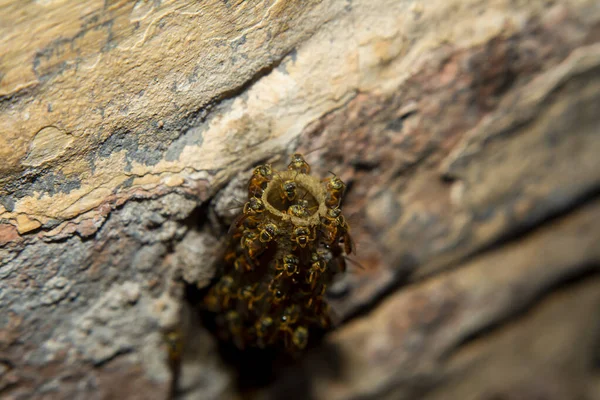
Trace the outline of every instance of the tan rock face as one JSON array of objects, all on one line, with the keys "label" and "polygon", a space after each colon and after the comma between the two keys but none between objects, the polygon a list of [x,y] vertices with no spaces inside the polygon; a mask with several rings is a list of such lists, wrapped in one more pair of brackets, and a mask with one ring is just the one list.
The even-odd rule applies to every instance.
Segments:
[{"label": "tan rock face", "polygon": [[[333,3],[303,2],[301,6],[283,2],[255,1],[237,4],[215,1],[201,4],[172,2],[155,3],[141,1],[116,3],[94,2],[80,3],[65,12],[63,3],[35,3],[25,10],[19,2],[12,2],[6,6],[2,48],[9,49],[1,64],[0,95],[7,100],[3,115],[4,130],[0,142],[2,197],[6,196],[2,217],[17,224],[16,215],[24,212],[44,224],[51,219],[70,219],[101,204],[131,178],[144,186],[172,185],[173,173],[180,179],[195,171],[223,169],[232,159],[227,147],[222,149],[222,139],[237,137],[239,143],[257,141],[242,134],[246,129],[261,130],[257,135],[266,135],[269,127],[248,116],[234,118],[210,133],[201,132],[210,124],[204,122],[212,108],[244,89],[244,85],[272,69],[300,41],[339,11]],[[17,181],[18,176],[30,176],[29,181]],[[294,26],[288,26],[288,20],[295,20]]]},{"label": "tan rock face", "polygon": [[25,166],[29,166],[36,167],[44,164],[58,157],[65,152],[73,141],[71,136],[52,126],[47,126],[49,127],[42,128],[35,136],[31,142],[29,150],[25,159],[22,163]]},{"label": "tan rock face", "polygon": [[[596,398],[600,395],[596,349],[598,345],[598,226],[600,70],[599,11],[596,1],[418,1],[139,1],[133,2],[94,1],[67,3],[55,1],[6,1],[0,8],[0,185],[0,393],[8,398],[143,397],[232,398],[236,391],[232,374],[214,351],[214,344],[184,302],[184,285],[206,287],[218,265],[226,222],[231,220],[240,186],[237,175],[266,160],[284,163],[290,152],[302,151],[318,177],[333,171],[349,186],[343,205],[357,243],[357,266],[333,287],[331,295],[341,326],[262,392],[267,397],[291,386],[299,398],[474,398]],[[168,336],[178,326],[188,355],[173,366]]]}]

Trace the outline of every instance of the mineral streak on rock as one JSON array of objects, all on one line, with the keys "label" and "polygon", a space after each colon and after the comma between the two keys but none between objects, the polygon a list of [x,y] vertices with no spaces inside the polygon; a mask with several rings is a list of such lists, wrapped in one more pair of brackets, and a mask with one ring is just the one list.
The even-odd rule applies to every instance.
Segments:
[{"label": "mineral streak on rock", "polygon": [[300,154],[294,154],[287,171],[273,171],[269,164],[256,167],[248,185],[248,200],[242,213],[232,225],[222,273],[218,281],[209,291],[204,300],[205,308],[217,314],[218,335],[224,340],[233,342],[240,349],[247,347],[279,347],[293,353],[303,350],[308,343],[311,329],[328,329],[331,323],[329,307],[325,300],[324,295],[335,274],[345,271],[345,255],[353,252],[348,226],[341,212],[341,201],[346,185],[336,176],[321,180],[309,175],[310,167]]}]

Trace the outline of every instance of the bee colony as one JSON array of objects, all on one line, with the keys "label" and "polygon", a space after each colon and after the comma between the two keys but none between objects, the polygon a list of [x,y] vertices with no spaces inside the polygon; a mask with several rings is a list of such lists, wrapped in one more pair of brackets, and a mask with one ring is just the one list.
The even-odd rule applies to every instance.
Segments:
[{"label": "bee colony", "polygon": [[303,350],[308,344],[311,331],[327,329],[331,324],[330,310],[324,295],[335,274],[345,271],[345,256],[352,252],[352,241],[349,234],[349,228],[341,212],[341,201],[346,185],[335,175],[323,180],[310,176],[310,168],[301,154],[294,154],[286,171],[274,171],[269,163],[256,167],[248,183],[248,199],[241,214],[230,228],[228,247],[225,256],[223,272],[204,298],[205,307],[216,315],[217,332],[222,340],[233,342],[240,350],[249,347],[279,347],[293,354]]}]

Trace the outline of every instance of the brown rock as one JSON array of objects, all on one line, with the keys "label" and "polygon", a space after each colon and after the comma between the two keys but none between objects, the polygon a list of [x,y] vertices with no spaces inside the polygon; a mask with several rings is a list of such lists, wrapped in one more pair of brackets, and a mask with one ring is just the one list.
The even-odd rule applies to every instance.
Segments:
[{"label": "brown rock", "polygon": [[168,398],[236,398],[237,392],[231,369],[220,360],[213,341],[189,309],[211,279],[239,188],[238,174],[265,160],[284,163],[290,152],[302,151],[318,177],[333,171],[349,186],[343,207],[357,244],[357,264],[330,293],[341,324],[324,341],[255,395],[269,397],[291,386],[298,398],[431,399],[598,399],[598,265],[600,161],[599,119],[600,99],[600,11],[595,0],[544,1],[435,0],[430,2],[377,0],[283,2],[262,0],[239,2],[213,0],[205,2],[82,2],[66,7],[64,2],[4,2],[0,19],[0,121],[0,398]]}]

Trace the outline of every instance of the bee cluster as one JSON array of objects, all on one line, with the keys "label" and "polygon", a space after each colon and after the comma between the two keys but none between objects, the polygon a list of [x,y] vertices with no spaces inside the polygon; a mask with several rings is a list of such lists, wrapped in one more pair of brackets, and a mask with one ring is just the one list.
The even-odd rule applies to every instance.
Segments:
[{"label": "bee cluster", "polygon": [[229,244],[226,252],[223,273],[204,298],[204,306],[216,315],[217,332],[221,339],[233,342],[238,348],[255,347],[263,348],[273,346],[282,347],[293,354],[306,348],[312,329],[327,329],[331,323],[329,307],[325,299],[325,291],[336,273],[345,271],[345,256],[353,251],[348,226],[341,212],[341,201],[346,185],[336,176],[321,180],[310,175],[310,168],[301,154],[294,154],[286,171],[275,172],[269,164],[257,166],[248,184],[248,198],[242,213],[230,228]]}]

